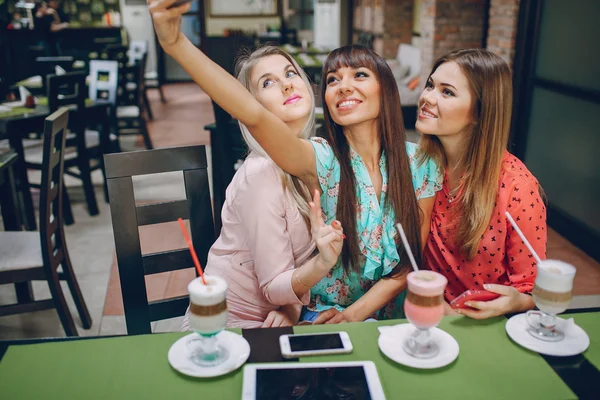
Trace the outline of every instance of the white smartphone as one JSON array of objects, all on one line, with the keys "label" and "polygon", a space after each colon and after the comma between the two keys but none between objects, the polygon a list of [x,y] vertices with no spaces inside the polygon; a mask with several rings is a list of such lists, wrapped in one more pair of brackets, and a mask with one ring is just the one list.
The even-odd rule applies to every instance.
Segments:
[{"label": "white smartphone", "polygon": [[351,362],[291,363],[248,364],[244,368],[242,395],[242,400],[300,399],[327,398],[385,400],[385,395],[375,365],[372,361],[355,361]]},{"label": "white smartphone", "polygon": [[349,335],[345,332],[327,332],[325,333],[295,334],[283,335],[279,338],[282,356],[285,358],[292,358],[304,356],[332,354],[352,353],[353,347]]}]

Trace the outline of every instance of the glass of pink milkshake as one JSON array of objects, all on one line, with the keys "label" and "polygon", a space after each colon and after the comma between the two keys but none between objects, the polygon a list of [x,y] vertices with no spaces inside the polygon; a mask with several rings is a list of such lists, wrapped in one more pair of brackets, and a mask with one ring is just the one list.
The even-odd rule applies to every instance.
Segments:
[{"label": "glass of pink milkshake", "polygon": [[435,342],[431,340],[429,329],[438,325],[444,314],[444,291],[447,284],[447,279],[442,275],[436,272],[425,270],[410,272],[407,277],[408,287],[408,291],[404,306],[405,314],[409,322],[417,328],[413,334],[407,338],[402,348],[410,355],[419,358],[431,358],[435,356],[439,353],[439,347]]}]

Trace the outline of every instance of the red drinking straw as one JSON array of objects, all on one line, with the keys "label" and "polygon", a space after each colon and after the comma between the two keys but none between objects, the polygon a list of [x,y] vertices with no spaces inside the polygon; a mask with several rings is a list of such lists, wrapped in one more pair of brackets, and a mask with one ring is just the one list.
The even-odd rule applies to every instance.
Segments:
[{"label": "red drinking straw", "polygon": [[178,221],[182,230],[185,239],[187,243],[193,260],[197,271],[202,280],[203,284],[207,284],[203,273],[202,268],[198,259],[195,251],[190,237],[183,222],[182,218],[178,218]]}]

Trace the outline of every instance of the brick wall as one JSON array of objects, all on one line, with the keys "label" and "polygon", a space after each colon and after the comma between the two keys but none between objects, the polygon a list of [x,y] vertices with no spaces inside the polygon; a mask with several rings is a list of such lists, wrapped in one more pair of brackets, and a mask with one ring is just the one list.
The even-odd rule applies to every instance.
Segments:
[{"label": "brick wall", "polygon": [[458,48],[464,48],[481,47],[483,35],[485,12],[485,0],[422,0],[421,13],[421,50],[422,68],[421,81],[424,82],[435,60],[445,53]]},{"label": "brick wall", "polygon": [[374,37],[373,47],[376,52],[386,58],[395,58],[400,43],[411,43],[413,20],[413,0],[356,0],[354,10],[353,27],[354,31],[353,42],[357,42],[358,32],[365,32],[372,33]]},{"label": "brick wall", "polygon": [[501,57],[512,67],[514,56],[518,17],[520,0],[491,0],[490,4],[489,19],[489,25],[487,45],[487,49],[493,52]]}]

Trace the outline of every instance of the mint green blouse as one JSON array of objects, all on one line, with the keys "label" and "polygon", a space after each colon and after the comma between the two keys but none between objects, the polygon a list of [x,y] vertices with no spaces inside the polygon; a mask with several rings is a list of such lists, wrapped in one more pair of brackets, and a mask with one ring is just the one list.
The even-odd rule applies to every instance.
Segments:
[{"label": "mint green blouse", "polygon": [[[389,207],[384,207],[388,184],[388,178],[386,168],[386,155],[382,153],[379,163],[382,179],[382,188],[379,202],[367,170],[359,154],[351,148],[351,165],[356,178],[357,208],[356,217],[359,246],[364,264],[360,269],[350,267],[350,273],[346,274],[341,264],[341,257],[331,272],[311,289],[311,301],[307,309],[318,312],[334,307],[341,311],[357,300],[385,275],[389,274],[399,261],[399,256],[396,248],[395,239],[397,232],[395,228],[395,211]],[[322,138],[312,138],[311,142],[315,151],[317,174],[322,191],[321,205],[327,225],[336,219],[336,211],[339,191],[340,171],[340,164],[328,142]],[[417,199],[432,197],[441,187],[442,178],[433,160],[419,165],[416,158],[417,145],[406,142],[406,149],[409,156],[413,185]],[[403,293],[372,317],[380,319],[399,318],[403,317],[403,303],[405,294]]]}]

